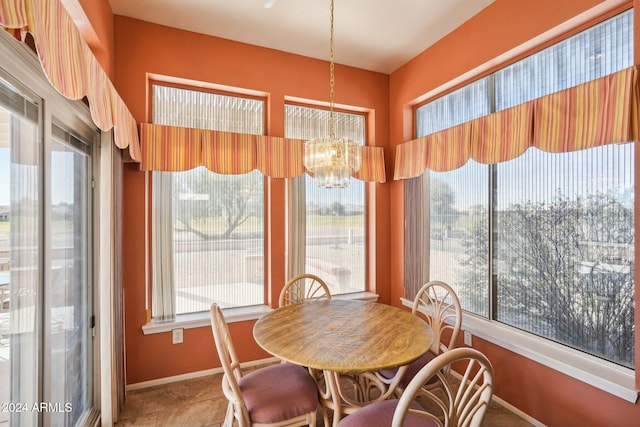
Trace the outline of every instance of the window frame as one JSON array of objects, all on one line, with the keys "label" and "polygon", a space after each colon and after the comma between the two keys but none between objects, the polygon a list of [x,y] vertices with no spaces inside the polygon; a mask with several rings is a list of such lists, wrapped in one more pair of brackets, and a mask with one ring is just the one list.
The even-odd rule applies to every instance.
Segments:
[{"label": "window frame", "polygon": [[[181,79],[171,78],[154,75],[147,79],[149,102],[149,116],[153,117],[153,86],[159,86],[180,89],[209,94],[233,97],[244,99],[261,101],[263,103],[262,126],[263,132],[267,127],[268,99],[266,95],[253,91]],[[172,320],[162,320],[155,318],[152,310],[153,280],[152,273],[148,271],[146,279],[148,322],[142,327],[144,334],[164,332],[171,330],[177,326],[187,328],[205,326],[202,321],[207,319],[206,326],[209,320],[209,310],[175,314]],[[269,281],[267,277],[268,250],[267,223],[268,217],[267,212],[268,206],[267,177],[263,176],[263,225],[263,269],[265,273],[263,284],[263,304],[228,308],[224,311],[230,313],[230,320],[238,321],[258,318],[263,312],[268,300],[269,286]],[[145,186],[148,193],[146,211],[147,222],[152,215],[151,203],[153,183],[150,171],[145,171]],[[150,248],[153,244],[145,249],[149,258],[149,270],[153,270],[154,257]],[[151,231],[151,226],[147,223],[145,228],[147,235],[145,240],[149,246]],[[176,303],[175,298],[173,302],[175,308]]]},{"label": "window frame", "polygon": [[[108,316],[99,310],[100,305],[106,302],[111,292],[110,284],[103,280],[103,274],[111,265],[112,257],[103,251],[104,236],[98,228],[103,210],[101,195],[111,190],[112,184],[107,178],[107,172],[101,166],[103,154],[99,144],[105,133],[101,133],[93,123],[89,109],[83,102],[66,99],[53,87],[44,74],[38,58],[27,45],[18,42],[5,32],[1,32],[0,43],[2,77],[17,88],[38,100],[40,109],[37,124],[39,128],[39,174],[38,178],[40,202],[39,235],[39,290],[36,319],[38,330],[36,337],[38,352],[35,356],[37,364],[34,374],[37,378],[36,391],[41,401],[47,401],[52,379],[51,366],[45,354],[51,350],[50,336],[46,336],[46,328],[41,324],[49,318],[43,299],[49,297],[43,290],[51,285],[51,230],[47,230],[48,220],[51,216],[51,146],[53,142],[52,125],[69,131],[80,139],[89,156],[86,165],[90,172],[87,176],[86,189],[87,203],[83,213],[87,231],[85,251],[87,268],[87,280],[90,287],[86,299],[87,317],[89,327],[85,343],[87,347],[87,390],[90,405],[80,420],[90,426],[101,417],[108,419],[106,413],[111,406],[111,397],[101,392],[109,380],[101,377],[101,371],[116,371],[109,361],[102,360],[100,348],[111,348],[101,335],[107,330]],[[52,416],[41,413],[35,415],[36,422],[48,424]],[[110,139],[110,149],[114,144]],[[100,339],[91,338],[93,334]]]},{"label": "window frame", "polygon": [[[287,187],[286,207],[287,217],[286,221],[287,237],[286,274],[289,279],[298,274],[307,273],[307,271],[297,271],[297,263],[292,257],[292,251],[287,249],[295,243],[304,243],[306,254],[307,240],[307,227],[306,216],[308,199],[306,188],[308,181],[314,179],[305,172],[301,177],[288,180]],[[363,299],[377,299],[377,295],[369,292],[370,262],[369,250],[371,237],[370,218],[368,206],[370,198],[367,183],[363,181],[363,233],[363,282],[360,290],[332,295],[332,297]],[[361,108],[342,106],[334,109],[334,113],[342,113],[362,117],[364,121],[363,125],[364,133],[362,146],[366,146],[370,138],[370,129],[369,124],[370,116],[369,111]],[[285,99],[284,105],[285,129],[286,133],[286,106],[299,107],[328,112],[331,108],[313,101],[297,99]],[[304,198],[304,227],[294,224],[295,219],[301,212],[293,213],[296,204],[293,200],[297,197]],[[356,179],[352,177],[349,186]],[[301,268],[305,268],[307,262],[304,262]]]},{"label": "window frame", "polygon": [[[463,323],[465,331],[477,337],[574,378],[635,404],[640,393],[635,386],[636,374],[634,370],[539,336],[526,332],[492,319],[492,302],[489,296],[489,319],[465,310]],[[467,84],[473,83],[484,78],[487,74],[481,74],[463,84],[449,87],[444,86],[428,94],[429,99],[423,99],[414,106],[414,130],[417,124],[417,109],[423,105]],[[596,25],[620,13],[626,12],[628,7],[601,17],[591,22],[589,26]],[[425,206],[424,222],[423,227],[428,231],[428,206]],[[401,298],[402,305],[410,308],[414,302],[407,298]],[[418,184],[424,194],[427,186],[421,178]],[[572,36],[579,31],[575,29],[572,33],[563,35],[562,39]],[[488,166],[487,173],[491,175],[496,166]],[[428,244],[424,246],[425,258],[429,255]],[[499,68],[508,67],[512,63],[503,63]],[[547,46],[538,46],[531,54]],[[427,279],[428,268],[421,274]],[[405,206],[405,218],[410,219]],[[637,154],[639,148],[637,143],[634,149]],[[489,227],[493,223],[489,217]],[[427,201],[429,195],[425,195]],[[493,233],[490,228],[489,233]]]},{"label": "window frame", "polygon": [[[207,92],[265,100],[265,115],[272,106],[272,101],[268,93],[254,90],[198,81],[188,79],[149,73],[147,77],[147,105],[152,106],[152,99],[151,84],[158,84],[175,87],[201,90]],[[144,335],[148,335],[169,332],[176,328],[188,329],[206,327],[210,327],[210,313],[204,312],[177,315],[175,321],[155,322],[151,316],[150,310],[151,292],[150,272],[149,266],[145,272],[145,298],[147,313],[147,321],[141,328]],[[376,283],[372,278],[375,274],[372,269],[370,249],[372,213],[369,204],[372,199],[369,186],[365,182],[365,229],[367,234],[365,238],[365,288],[363,292],[341,295],[335,297],[341,299],[352,299],[374,301],[378,300],[378,295],[370,291],[370,283]],[[274,291],[268,286],[270,282],[265,282],[265,290],[266,294],[265,305],[223,309],[227,322],[231,323],[256,320],[272,309],[267,303],[273,299],[268,296]],[[370,137],[370,123],[372,110],[358,107],[346,107],[341,105],[334,110],[339,111],[364,115],[366,132],[365,146]],[[316,107],[323,107],[327,108],[325,104],[301,98],[285,96],[283,104],[288,103]],[[145,170],[145,216],[149,218],[150,199],[149,172]],[[271,237],[265,227],[265,274],[270,275],[272,270],[268,264],[271,260],[267,244]],[[271,205],[267,182],[269,177],[265,177],[265,220],[269,219],[268,211]],[[145,226],[145,245],[149,245],[150,231],[150,226],[147,219]],[[144,265],[150,266],[149,248],[146,246],[147,260]],[[269,129],[268,115],[265,119],[265,129]],[[151,116],[151,111],[147,109],[147,117]],[[287,201],[284,209],[289,209]],[[290,196],[290,191],[286,190]]]}]

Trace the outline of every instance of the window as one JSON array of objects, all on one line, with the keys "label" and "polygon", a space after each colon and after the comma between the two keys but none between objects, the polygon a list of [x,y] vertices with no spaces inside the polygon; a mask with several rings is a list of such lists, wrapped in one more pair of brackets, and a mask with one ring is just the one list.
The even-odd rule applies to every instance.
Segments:
[{"label": "window", "polygon": [[[295,195],[305,201],[303,219],[305,226],[301,232],[304,238],[305,256],[298,252],[288,255],[301,257],[302,270],[293,274],[305,272],[315,274],[323,279],[329,287],[332,294],[341,294],[365,291],[366,286],[365,211],[365,201],[364,182],[353,178],[347,188],[333,189],[319,188],[315,186],[313,178],[305,174],[303,189]],[[287,104],[285,108],[285,137],[289,138],[310,139],[329,134],[329,111],[297,105]],[[365,127],[366,123],[364,115],[342,112],[334,112],[336,135],[346,137],[363,146],[366,139]]]},{"label": "window", "polygon": [[[0,413],[0,425],[38,425],[79,426],[95,422],[98,416],[94,401],[93,367],[94,341],[92,337],[94,318],[92,231],[92,149],[98,137],[87,109],[65,101],[51,88],[42,75],[31,75],[31,67],[20,62],[22,83],[0,67],[0,401],[5,405]],[[15,51],[4,57],[5,47],[0,42],[1,58],[14,61]],[[40,96],[25,87],[28,81],[33,90],[43,91]]]},{"label": "window", "polygon": [[51,182],[56,184],[51,186],[50,210],[51,260],[50,271],[52,284],[50,297],[46,299],[45,330],[50,339],[49,359],[51,374],[51,393],[47,401],[67,403],[76,411],[64,414],[52,414],[52,424],[71,425],[83,424],[82,418],[91,408],[92,403],[91,376],[92,310],[91,265],[90,226],[88,221],[91,211],[91,144],[55,122],[52,126],[51,161]]},{"label": "window", "polygon": [[[514,160],[488,166],[471,161],[457,170],[442,173],[428,172],[425,177],[428,194],[428,279],[446,281],[456,288],[465,310],[556,342],[628,368],[634,368],[634,214],[634,144],[630,143],[557,154],[546,153],[533,148]],[[621,70],[633,64],[633,11],[627,11],[505,68],[481,80],[418,108],[416,112],[417,134],[421,136]]]},{"label": "window", "polygon": [[[183,172],[154,172],[152,176],[153,188],[152,205],[153,266],[152,313],[155,320],[173,320],[176,315],[209,310],[213,301],[226,308],[264,304],[264,204],[263,175],[257,171],[241,175],[220,175],[201,167]],[[254,134],[262,134],[264,127],[264,101],[260,100],[154,84],[152,88],[153,104],[153,122],[157,124]]]}]

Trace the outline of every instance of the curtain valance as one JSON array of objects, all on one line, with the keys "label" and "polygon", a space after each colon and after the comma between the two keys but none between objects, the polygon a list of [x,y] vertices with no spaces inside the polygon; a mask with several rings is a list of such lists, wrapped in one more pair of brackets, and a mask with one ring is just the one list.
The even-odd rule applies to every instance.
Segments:
[{"label": "curtain valance", "polygon": [[26,33],[32,34],[36,45],[38,56],[47,77],[55,89],[68,99],[77,100],[87,96],[92,118],[97,127],[104,131],[114,129],[115,144],[122,149],[129,147],[130,158],[140,161],[140,146],[136,122],[104,71],[101,67],[62,4],[59,0],[0,0],[0,25],[24,41]]},{"label": "curtain valance", "polygon": [[[255,169],[272,178],[289,178],[301,175],[305,172],[303,161],[303,152],[304,140],[262,135],[232,133],[228,132],[140,123],[140,136],[142,149],[140,169],[145,170],[168,171],[184,171],[199,166],[204,166],[214,172],[222,174],[243,174]],[[363,151],[362,169],[353,175],[357,179],[373,182],[385,182],[384,154],[382,147],[374,147],[364,146]]]},{"label": "curtain valance", "polygon": [[531,146],[547,152],[569,152],[614,143],[636,142],[638,138],[638,96],[637,67],[630,67],[622,71],[497,112],[396,146],[394,180],[418,177],[427,168],[437,172],[453,170],[463,165],[470,159],[486,164],[491,164],[510,160],[521,155]]}]

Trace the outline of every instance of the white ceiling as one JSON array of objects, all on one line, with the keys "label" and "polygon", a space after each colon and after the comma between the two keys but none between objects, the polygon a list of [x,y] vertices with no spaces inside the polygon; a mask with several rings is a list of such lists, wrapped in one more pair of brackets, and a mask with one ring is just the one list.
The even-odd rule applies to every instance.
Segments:
[{"label": "white ceiling", "polygon": [[[325,60],[329,60],[329,0],[109,0],[113,13],[160,24]],[[389,74],[493,2],[493,0],[335,0],[334,20],[335,62],[368,70]]]}]

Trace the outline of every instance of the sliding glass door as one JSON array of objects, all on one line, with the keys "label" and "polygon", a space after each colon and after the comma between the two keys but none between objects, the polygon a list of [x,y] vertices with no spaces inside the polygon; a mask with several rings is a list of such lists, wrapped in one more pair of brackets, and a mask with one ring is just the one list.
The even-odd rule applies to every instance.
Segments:
[{"label": "sliding glass door", "polygon": [[0,164],[0,400],[3,406],[0,411],[0,425],[21,426],[37,425],[37,414],[31,406],[39,401],[39,387],[38,383],[42,332],[39,326],[39,312],[42,284],[42,229],[41,225],[42,191],[40,174],[42,169],[41,146],[42,135],[40,123],[40,100],[26,97],[4,79],[0,79]]},{"label": "sliding glass door", "polygon": [[37,85],[32,92],[29,74],[17,77],[4,70],[0,60],[0,406],[0,426],[83,426],[96,418],[93,378],[94,318],[93,308],[92,237],[92,149],[98,136],[97,131],[86,124],[85,117],[89,120],[87,108],[72,105],[51,90],[41,93]]},{"label": "sliding glass door", "polygon": [[90,274],[90,230],[88,226],[90,215],[90,187],[91,167],[89,145],[69,132],[53,124],[52,129],[51,159],[50,178],[52,182],[48,207],[50,211],[49,245],[50,263],[47,267],[50,278],[49,292],[45,291],[45,344],[48,341],[44,372],[49,374],[50,386],[44,389],[50,393],[44,401],[54,403],[54,410],[46,413],[51,416],[51,425],[70,426],[80,425],[91,406],[91,324],[92,320]]}]

